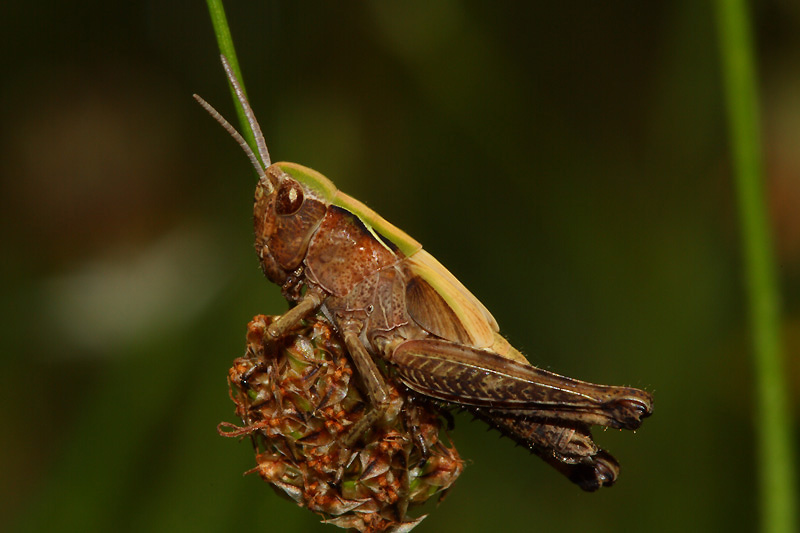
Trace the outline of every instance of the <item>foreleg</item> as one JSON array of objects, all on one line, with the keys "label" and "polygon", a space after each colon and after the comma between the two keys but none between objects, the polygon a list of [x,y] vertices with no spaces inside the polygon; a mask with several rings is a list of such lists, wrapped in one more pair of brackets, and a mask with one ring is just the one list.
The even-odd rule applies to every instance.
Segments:
[{"label": "foreleg", "polygon": [[267,333],[271,338],[276,339],[280,337],[307,316],[318,309],[324,300],[323,295],[313,290],[308,290],[299,301],[297,305],[286,312],[268,326]]}]

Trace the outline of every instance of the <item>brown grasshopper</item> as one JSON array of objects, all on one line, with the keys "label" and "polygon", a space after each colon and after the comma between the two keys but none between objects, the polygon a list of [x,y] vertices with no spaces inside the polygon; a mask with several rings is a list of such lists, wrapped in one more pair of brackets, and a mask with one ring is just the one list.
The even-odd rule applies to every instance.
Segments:
[{"label": "brown grasshopper", "polygon": [[437,401],[450,403],[469,411],[534,452],[587,491],[614,483],[619,467],[615,459],[595,445],[590,434],[590,425],[635,430],[652,411],[652,395],[636,388],[597,385],[568,378],[534,367],[500,335],[498,325],[488,310],[418,242],[355,199],[337,190],[333,183],[318,172],[294,163],[272,163],[261,131],[238,80],[223,55],[223,65],[255,136],[259,159],[236,130],[197,94],[193,96],[234,138],[244,150],[259,175],[254,204],[255,247],[265,276],[281,287],[283,296],[294,306],[268,327],[268,334],[276,339],[311,313],[322,312],[342,335],[370,402],[371,410],[359,427],[352,428],[348,438],[357,440],[371,424],[395,417],[401,405],[389,398],[384,374],[375,359],[386,361],[388,372],[414,393]]}]

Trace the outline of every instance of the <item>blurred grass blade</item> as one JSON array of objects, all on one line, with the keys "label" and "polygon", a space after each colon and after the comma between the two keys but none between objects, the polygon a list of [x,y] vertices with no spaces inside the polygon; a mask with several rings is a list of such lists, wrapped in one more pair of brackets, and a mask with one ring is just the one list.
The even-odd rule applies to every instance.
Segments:
[{"label": "blurred grass blade", "polygon": [[[238,63],[238,61],[223,5],[221,0],[207,0],[207,4],[220,51],[227,59],[246,95],[246,91],[243,79]],[[258,154],[255,138],[247,120],[245,113],[232,87],[229,82],[231,94],[236,108],[240,126],[240,131],[253,151]]]},{"label": "blurred grass blade", "polygon": [[716,0],[716,10],[732,153],[736,184],[753,342],[757,400],[756,421],[761,513],[761,530],[766,533],[793,533],[797,531],[795,474],[789,407],[783,368],[780,332],[779,300],[770,234],[766,213],[763,183],[756,77],[747,10],[744,0]]}]

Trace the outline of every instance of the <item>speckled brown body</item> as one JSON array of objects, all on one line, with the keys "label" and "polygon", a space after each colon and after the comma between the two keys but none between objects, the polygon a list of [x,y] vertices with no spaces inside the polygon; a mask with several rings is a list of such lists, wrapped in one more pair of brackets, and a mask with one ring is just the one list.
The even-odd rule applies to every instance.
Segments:
[{"label": "speckled brown body", "polygon": [[305,259],[307,281],[321,288],[333,297],[346,298],[360,284],[383,269],[393,266],[404,259],[403,255],[388,248],[386,244],[375,238],[355,215],[337,206],[331,205],[311,239]]},{"label": "speckled brown body", "polygon": [[594,444],[589,430],[593,424],[634,430],[651,411],[650,395],[637,389],[596,385],[564,377],[533,367],[497,333],[497,324],[473,296],[420,247],[407,256],[394,241],[377,232],[356,213],[332,201],[326,188],[305,187],[278,163],[270,167],[257,188],[254,212],[257,250],[265,275],[282,287],[285,297],[300,304],[286,315],[285,323],[292,323],[312,309],[319,309],[342,332],[368,391],[381,412],[389,409],[382,376],[370,359],[378,356],[392,363],[399,381],[420,394],[464,407],[536,453],[588,491],[615,482],[618,463]]}]

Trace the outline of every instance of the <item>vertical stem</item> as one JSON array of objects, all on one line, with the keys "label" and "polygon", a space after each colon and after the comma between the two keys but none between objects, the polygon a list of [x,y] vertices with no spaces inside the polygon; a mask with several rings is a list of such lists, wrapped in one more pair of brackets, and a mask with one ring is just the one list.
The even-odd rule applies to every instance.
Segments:
[{"label": "vertical stem", "polygon": [[[215,33],[220,51],[227,59],[246,95],[245,87],[242,75],[239,66],[232,38],[222,2],[222,0],[206,0]],[[248,144],[257,155],[258,153],[254,135],[250,127],[243,108],[238,100],[232,86],[229,85],[232,97],[237,111],[242,133]]]},{"label": "vertical stem", "polygon": [[797,531],[795,471],[792,450],[791,420],[783,368],[780,332],[779,300],[770,234],[765,205],[756,80],[747,8],[744,0],[716,0],[716,8],[730,137],[736,184],[753,345],[757,406],[755,422],[760,496],[761,530],[766,533],[793,533]]}]

